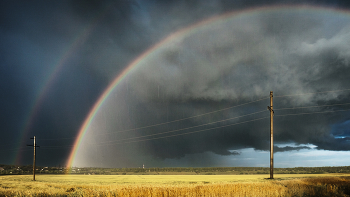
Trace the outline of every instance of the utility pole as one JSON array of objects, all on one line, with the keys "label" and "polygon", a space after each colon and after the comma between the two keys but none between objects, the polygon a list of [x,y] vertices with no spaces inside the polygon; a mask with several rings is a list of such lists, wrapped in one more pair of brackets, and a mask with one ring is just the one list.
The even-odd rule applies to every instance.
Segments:
[{"label": "utility pole", "polygon": [[26,145],[29,146],[33,146],[34,147],[33,162],[33,181],[35,181],[35,166],[36,152],[36,147],[40,147],[41,146],[36,146],[36,138],[34,135],[34,138],[29,138],[34,140],[34,144],[32,145]]},{"label": "utility pole", "polygon": [[273,117],[274,113],[273,108],[273,91],[270,91],[270,106],[268,106],[268,110],[270,111],[270,179],[273,179]]}]

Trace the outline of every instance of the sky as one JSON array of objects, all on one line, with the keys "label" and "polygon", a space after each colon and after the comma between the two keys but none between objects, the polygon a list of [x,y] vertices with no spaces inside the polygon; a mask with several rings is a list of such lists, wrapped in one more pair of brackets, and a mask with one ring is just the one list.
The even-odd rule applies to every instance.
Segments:
[{"label": "sky", "polygon": [[37,151],[37,166],[64,166],[68,163],[73,166],[84,167],[143,167],[201,167],[233,167],[238,166],[269,167],[270,128],[269,95],[273,90],[274,124],[274,163],[276,167],[321,166],[349,166],[350,146],[350,48],[350,4],[346,1],[328,1],[268,0],[264,1],[224,0],[148,0],[90,1],[73,0],[69,1],[0,1],[0,118],[0,164],[31,165],[33,157],[32,138],[36,135]]}]

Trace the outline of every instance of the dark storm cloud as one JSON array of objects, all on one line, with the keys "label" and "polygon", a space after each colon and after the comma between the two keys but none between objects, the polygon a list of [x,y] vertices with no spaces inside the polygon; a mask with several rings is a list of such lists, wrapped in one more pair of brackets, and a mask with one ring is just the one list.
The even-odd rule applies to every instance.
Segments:
[{"label": "dark storm cloud", "polygon": [[110,79],[114,78],[130,61],[139,55],[149,47],[162,39],[169,34],[202,19],[219,13],[220,9],[217,1],[210,1],[201,3],[198,1],[178,1],[174,2],[170,1],[102,1],[92,1],[88,3],[84,1],[73,1],[73,6],[77,16],[85,21],[98,20],[96,26],[90,36],[89,41],[81,51],[82,59],[82,64],[86,67],[90,67],[94,72]]},{"label": "dark storm cloud", "polygon": [[291,147],[291,146],[282,147],[274,146],[274,152],[278,152],[291,151],[305,149],[311,149],[310,147],[306,146]]},{"label": "dark storm cloud", "polygon": [[[66,141],[56,141],[51,144],[64,146],[71,145],[76,134],[87,113],[102,91],[115,76],[143,51],[170,33],[209,15],[207,12],[216,13],[216,8],[212,12],[210,6],[215,4],[206,3],[196,8],[197,3],[190,5],[184,1],[178,6],[174,3],[167,4],[162,1],[72,1],[48,2],[41,1],[29,2],[21,2],[1,1],[1,28],[1,74],[5,76],[1,78],[2,97],[1,110],[6,124],[2,124],[2,130],[6,136],[1,140],[6,140],[9,136],[13,142],[18,142],[23,134],[27,137],[37,135],[40,143],[40,138],[60,138],[69,137],[73,139]],[[32,108],[37,101],[38,97],[61,59],[62,68],[45,93],[40,104],[36,110]],[[48,163],[54,164],[61,163],[64,156],[53,160],[47,159]],[[25,128],[26,122],[33,112],[35,110],[35,117],[31,119],[30,128]],[[42,141],[42,148],[50,144],[46,141]],[[9,157],[2,157],[5,163],[9,161]],[[17,148],[19,144],[15,143],[10,148]],[[29,157],[22,162],[28,163]],[[187,14],[179,15],[183,11]]]},{"label": "dark storm cloud", "polygon": [[[348,89],[348,80],[350,48],[349,42],[350,36],[348,32],[349,20],[335,27],[322,16],[296,12],[275,12],[275,13],[252,16],[245,21],[245,18],[217,27],[204,29],[192,35],[182,37],[167,46],[153,58],[148,59],[140,69],[128,79],[130,97],[139,98],[136,102],[147,103],[149,114],[163,114],[163,117],[156,118],[160,123],[198,115],[231,105],[248,102],[256,98],[266,97],[271,89],[279,95],[299,94],[331,90]],[[246,117],[210,125],[208,123],[266,109],[269,103],[267,98],[265,103],[259,103],[251,106],[228,110],[223,113],[194,118],[178,124],[172,123],[162,127],[139,132],[140,135],[168,131],[164,134],[155,135],[161,139],[142,142],[156,158],[180,158],[188,154],[200,153],[209,151],[222,155],[230,155],[229,150],[251,147],[257,150],[269,150],[268,119],[229,127],[228,125],[253,119]],[[330,124],[337,124],[348,119],[348,112],[328,113],[318,113],[327,111],[348,110],[346,106],[321,107],[302,110],[277,111],[278,108],[320,105],[348,102],[349,92],[345,91],[320,94],[306,94],[302,96],[275,98],[276,116],[275,137],[277,143],[315,144],[318,149],[333,150],[349,150],[348,141],[344,139],[335,139],[330,129]],[[134,109],[133,115],[137,117],[134,121],[136,125],[145,125],[137,121],[153,122],[147,117],[143,116],[145,112]],[[277,148],[276,151],[284,151],[310,149],[306,146]],[[290,113],[312,113],[318,112],[312,115],[278,117]],[[269,116],[267,112],[255,115],[255,119]],[[157,106],[148,103],[164,103]],[[203,125],[193,128],[193,125]],[[230,26],[236,27],[230,30]]]},{"label": "dark storm cloud", "polygon": [[[170,34],[204,19],[229,11],[274,4],[319,4],[319,1],[279,1],[275,0],[259,1],[198,0],[162,1],[131,1],[127,0],[115,1],[77,1],[0,1],[0,82],[1,100],[0,107],[2,123],[0,143],[17,149],[19,139],[23,134],[27,137],[37,136],[45,158],[42,165],[55,165],[64,163],[78,130],[95,101],[115,76],[144,51]],[[155,75],[145,70],[144,76],[151,78],[142,87],[133,86],[130,94],[138,97],[134,102],[140,104],[128,108],[130,113],[125,117],[121,116],[121,124],[129,121],[132,126],[140,126],[192,116],[247,101],[266,94],[272,87],[272,83],[280,83],[280,94],[289,93],[282,88],[295,90],[301,87],[297,83],[306,85],[305,92],[343,87],[349,73],[348,64],[348,32],[346,28],[337,35],[300,45],[290,59],[302,59],[301,62],[290,61],[298,67],[294,69],[282,66],[278,69],[283,72],[264,88],[259,84],[267,78],[257,74],[271,72],[263,67],[255,67],[262,62],[258,59],[276,51],[263,52],[258,48],[254,49],[254,45],[246,45],[246,40],[252,39],[251,35],[243,31],[237,32],[242,40],[227,42],[219,39],[211,43],[204,43],[205,54],[188,48],[174,48],[165,52],[162,61],[175,66],[165,68],[164,75]],[[161,158],[179,158],[189,154],[209,151],[222,155],[236,154],[232,149],[251,147],[261,150],[268,150],[268,139],[262,133],[262,129],[269,126],[253,122],[248,130],[244,125],[233,127],[224,127],[217,132],[208,131],[202,133],[210,133],[197,136],[191,134],[142,144],[153,156]],[[331,123],[336,126],[339,122],[338,116],[329,121],[327,117],[315,134],[302,139],[299,134],[305,131],[304,127],[293,127],[293,121],[289,122],[290,128],[277,138],[281,141],[288,141],[312,143],[324,149],[345,150],[347,141],[343,139],[332,139],[326,127]],[[295,42],[290,35],[304,33],[306,37],[315,32],[312,27],[319,25],[311,19],[305,23],[309,32],[298,23],[291,25],[283,19],[271,24],[269,18],[263,18],[254,22],[258,25],[264,23],[266,29],[260,32],[270,36],[271,32],[278,36],[292,39],[281,43],[287,45]],[[223,115],[214,115],[187,120],[178,125],[169,125],[166,130],[178,129],[243,114],[248,108],[242,108],[237,111],[228,111]],[[236,48],[238,55],[242,59],[224,62],[209,57],[214,56],[224,58],[231,54],[231,43],[244,45],[258,56],[252,59]],[[45,93],[42,102],[37,109],[32,109],[49,77],[63,57],[62,68]],[[345,102],[348,95],[326,95],[323,104]],[[181,64],[198,56],[202,58],[202,65],[211,72],[200,70],[198,65],[189,66]],[[345,8],[349,5],[348,1],[321,1],[322,5]],[[6,152],[0,159],[0,164],[13,162],[14,152]],[[236,89],[231,89],[230,84],[238,83],[247,78],[254,78],[253,82]],[[307,68],[297,72],[301,63],[317,65],[318,74],[313,74],[315,69]],[[312,96],[301,102],[311,104],[321,102],[320,96]],[[25,122],[31,114],[31,110],[35,110],[36,114],[29,128],[25,129]],[[167,76],[174,81],[178,77],[178,82],[170,84],[164,83],[159,76]],[[246,63],[247,67],[240,67],[235,70],[229,65],[234,64]],[[180,65],[188,70],[180,75],[176,72]],[[32,159],[30,155],[22,160],[22,164],[29,164]],[[39,141],[43,139],[72,138],[67,140]],[[294,104],[299,102],[288,98],[284,104]],[[154,120],[143,118],[156,114],[160,116]],[[238,72],[242,75],[230,79],[230,74]],[[49,150],[44,148],[53,145],[63,147]],[[260,46],[273,44],[269,38]],[[221,67],[212,70],[209,64],[216,64]],[[257,104],[247,111],[253,112],[261,104]],[[148,130],[149,134],[161,131],[166,127],[159,130]],[[296,75],[299,80],[289,83]],[[311,88],[318,83],[318,89]],[[268,59],[264,58],[265,63],[270,63]],[[189,45],[193,40],[187,38]],[[338,130],[334,130],[334,134],[339,134]],[[267,108],[265,102],[261,106]],[[350,132],[342,130],[346,135]],[[256,37],[256,42],[262,37]],[[227,123],[217,123],[223,126]],[[141,132],[134,136],[145,134]],[[205,126],[200,129],[210,128]]]}]

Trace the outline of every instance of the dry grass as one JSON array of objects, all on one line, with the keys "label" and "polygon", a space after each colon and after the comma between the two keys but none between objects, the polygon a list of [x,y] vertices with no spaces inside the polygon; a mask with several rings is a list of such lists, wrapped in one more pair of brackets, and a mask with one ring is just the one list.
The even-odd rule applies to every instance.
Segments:
[{"label": "dry grass", "polygon": [[[163,181],[167,177],[155,176],[151,177],[143,176],[67,176],[47,176],[38,176],[35,182],[31,181],[31,176],[4,176],[0,177],[0,196],[350,196],[350,176],[334,176],[307,178],[284,177],[272,180],[262,179],[258,174],[254,179],[250,176],[247,178],[243,175],[239,177],[232,177],[232,182],[227,181],[228,176],[188,176],[186,180],[176,176],[170,177],[169,181]],[[147,183],[147,179],[152,180],[151,183]],[[218,181],[221,177],[224,181]],[[202,180],[195,182],[192,180]],[[132,180],[136,182],[131,184]],[[126,185],[123,181],[127,181]],[[201,181],[204,179],[208,181]]]}]

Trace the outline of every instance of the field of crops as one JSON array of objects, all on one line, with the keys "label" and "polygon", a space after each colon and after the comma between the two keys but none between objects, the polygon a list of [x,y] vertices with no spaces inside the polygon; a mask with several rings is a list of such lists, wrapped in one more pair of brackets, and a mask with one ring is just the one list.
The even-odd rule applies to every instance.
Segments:
[{"label": "field of crops", "polygon": [[16,175],[0,176],[0,196],[350,196],[350,174],[314,174],[310,175],[294,174],[285,174],[281,175],[276,175],[274,180],[266,179],[269,175],[37,175],[35,183],[30,175]]}]

